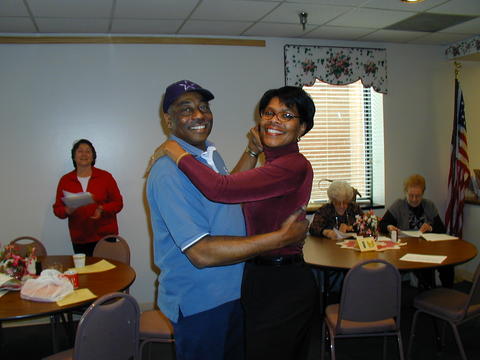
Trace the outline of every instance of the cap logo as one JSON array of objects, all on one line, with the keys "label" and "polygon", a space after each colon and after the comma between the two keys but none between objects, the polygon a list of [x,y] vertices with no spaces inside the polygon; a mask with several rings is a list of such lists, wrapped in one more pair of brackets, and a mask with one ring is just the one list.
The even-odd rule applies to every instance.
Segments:
[{"label": "cap logo", "polygon": [[185,83],[179,83],[178,85],[182,86],[184,88],[185,92],[189,90],[193,90],[197,89],[197,86],[193,83],[191,83],[187,81],[183,82]]}]

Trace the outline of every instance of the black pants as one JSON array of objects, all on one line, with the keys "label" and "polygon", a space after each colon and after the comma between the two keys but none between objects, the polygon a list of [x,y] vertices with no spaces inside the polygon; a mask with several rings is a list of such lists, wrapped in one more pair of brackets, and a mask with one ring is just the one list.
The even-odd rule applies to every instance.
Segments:
[{"label": "black pants", "polygon": [[92,256],[93,252],[94,249],[97,243],[98,242],[89,242],[91,243],[80,244],[76,244],[72,243],[74,251],[74,253],[83,253],[87,255],[85,256]]},{"label": "black pants", "polygon": [[[435,270],[431,269],[424,270],[418,270],[414,272],[419,281],[419,286],[428,289],[436,287],[435,280]],[[438,268],[437,269],[442,286],[443,287],[452,288],[454,283],[454,266],[447,266]]]},{"label": "black pants", "polygon": [[314,314],[318,311],[318,289],[312,271],[304,262],[281,266],[269,266],[246,263],[242,291],[242,302],[244,306],[246,319],[246,360],[262,359],[283,360],[298,360],[307,359],[310,342],[312,323],[316,318]]}]

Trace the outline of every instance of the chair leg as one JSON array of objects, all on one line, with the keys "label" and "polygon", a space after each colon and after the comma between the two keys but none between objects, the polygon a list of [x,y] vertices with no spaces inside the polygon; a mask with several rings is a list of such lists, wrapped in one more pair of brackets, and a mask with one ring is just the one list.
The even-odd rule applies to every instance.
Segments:
[{"label": "chair leg", "polygon": [[321,340],[321,355],[320,359],[323,360],[324,360],[325,355],[326,339],[326,325],[324,320],[322,325]]},{"label": "chair leg", "polygon": [[441,353],[442,351],[442,330],[439,329],[438,324],[437,318],[433,317],[432,318],[433,323],[434,327],[435,335],[435,340],[437,349],[437,353]]},{"label": "chair leg", "polygon": [[446,345],[446,340],[445,342],[446,336],[446,331],[447,323],[445,320],[442,325],[441,338],[441,340],[440,345],[442,350],[444,349]]},{"label": "chair leg", "polygon": [[449,322],[452,328],[455,338],[457,345],[459,349],[462,360],[467,360],[467,359],[463,346],[458,330],[456,325],[450,322]]},{"label": "chair leg", "polygon": [[400,360],[404,360],[403,345],[402,338],[400,330],[398,330],[397,339],[399,350],[399,356]]},{"label": "chair leg", "polygon": [[[146,343],[146,341],[142,341],[140,342],[139,355],[139,359],[143,359],[143,349]],[[150,352],[148,355],[148,359],[150,360]]]},{"label": "chair leg", "polygon": [[413,342],[415,337],[415,333],[416,323],[420,312],[421,311],[417,310],[414,315],[412,323],[412,325],[410,333],[410,337],[408,346],[407,351],[407,359],[410,359],[411,357],[411,351],[413,346]]},{"label": "chair leg", "polygon": [[384,336],[383,339],[383,360],[386,360],[387,359],[386,354],[387,356],[387,336]]},{"label": "chair leg", "polygon": [[335,345],[335,340],[334,335],[333,337],[331,333],[330,336],[330,344],[331,360],[336,360]]}]

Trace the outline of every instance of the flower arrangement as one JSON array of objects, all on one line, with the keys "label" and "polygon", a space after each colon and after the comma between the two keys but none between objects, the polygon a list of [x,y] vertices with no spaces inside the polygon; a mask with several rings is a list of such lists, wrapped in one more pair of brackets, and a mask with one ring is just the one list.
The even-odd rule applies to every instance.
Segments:
[{"label": "flower arrangement", "polygon": [[26,275],[31,274],[35,274],[35,264],[36,260],[35,251],[35,247],[32,247],[27,256],[23,257],[15,253],[15,249],[14,245],[9,244],[0,249],[0,273],[4,273],[9,276],[18,280],[20,280]]},{"label": "flower arrangement", "polygon": [[378,224],[380,219],[376,216],[372,209],[367,212],[365,212],[363,216],[356,215],[356,221],[353,226],[357,231],[358,234],[364,236],[369,236],[378,237]]}]

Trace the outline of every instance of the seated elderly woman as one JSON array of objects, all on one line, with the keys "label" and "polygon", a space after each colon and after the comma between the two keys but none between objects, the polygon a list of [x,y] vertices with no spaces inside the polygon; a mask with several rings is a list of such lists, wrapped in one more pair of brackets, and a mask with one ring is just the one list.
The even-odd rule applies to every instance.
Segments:
[{"label": "seated elderly woman", "polygon": [[415,173],[404,180],[404,190],[406,197],[402,199],[397,199],[389,208],[380,222],[380,231],[387,234],[393,230],[417,230],[424,232],[444,233],[446,230],[444,225],[433,202],[423,197],[426,187],[426,183],[424,177]]},{"label": "seated elderly woman", "polygon": [[356,215],[362,216],[363,213],[359,206],[354,202],[354,197],[355,191],[346,181],[333,181],[326,192],[330,202],[320,208],[315,212],[314,217],[309,230],[310,234],[317,236],[326,237],[333,239],[337,239],[337,234],[333,229],[335,228],[342,232],[349,232],[353,231],[353,225],[356,220]]},{"label": "seated elderly woman", "polygon": [[[381,233],[388,233],[394,230],[418,230],[422,232],[445,233],[446,229],[442,220],[434,203],[427,199],[423,198],[426,187],[426,183],[424,177],[415,173],[404,180],[404,186],[405,198],[396,200],[387,210],[379,224]],[[444,287],[452,287],[454,280],[454,271],[453,266],[438,268],[441,282]],[[421,286],[429,288],[434,286],[434,276],[433,271],[425,270],[420,271],[416,271],[415,274],[419,279]]]}]

